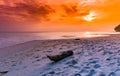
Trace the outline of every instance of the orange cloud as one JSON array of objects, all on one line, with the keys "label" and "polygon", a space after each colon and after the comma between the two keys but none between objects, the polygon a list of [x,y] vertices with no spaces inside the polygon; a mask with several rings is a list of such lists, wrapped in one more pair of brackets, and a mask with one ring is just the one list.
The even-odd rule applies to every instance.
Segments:
[{"label": "orange cloud", "polygon": [[[47,21],[61,21],[65,22],[63,21],[69,22],[69,20],[78,21],[85,21],[83,20],[82,20],[82,16],[84,16],[88,14],[89,12],[89,10],[87,9],[83,9],[86,7],[83,7],[83,6],[76,3],[65,3],[57,5],[53,5],[44,3],[42,2],[38,2],[38,0],[23,0],[20,2],[11,3],[11,1],[9,4],[9,1],[4,0],[5,5],[4,3],[4,5],[0,5],[0,8],[1,12],[0,10],[1,15],[10,16],[8,17],[16,18],[16,21],[18,17],[18,21],[20,17],[21,18],[24,20],[44,21],[44,20]],[[81,17],[81,19],[77,20],[76,17]]]},{"label": "orange cloud", "polygon": [[[111,0],[113,1],[105,0],[56,0],[58,1],[54,0],[0,0],[0,16],[13,20],[14,23],[14,21],[27,22],[36,22],[40,24],[42,24],[41,25],[36,25],[40,27],[41,27],[43,22],[49,23],[45,26],[53,25],[55,23],[56,26],[53,27],[57,27],[54,29],[61,28],[65,28],[69,27],[67,24],[71,26],[71,30],[74,27],[74,29],[78,29],[78,27],[80,28],[96,30],[97,28],[97,30],[101,27],[103,26],[110,27],[110,29],[112,29],[114,24],[115,24],[119,23],[120,17],[120,13],[119,8],[120,10],[120,4],[119,6],[120,1],[118,0]],[[1,24],[4,21],[0,20]],[[75,24],[77,26],[74,26]],[[33,28],[33,26],[30,27]],[[8,19],[7,21],[9,21]],[[44,24],[43,25],[44,27]],[[59,25],[61,26],[58,26]],[[65,25],[67,26],[64,26]]]}]

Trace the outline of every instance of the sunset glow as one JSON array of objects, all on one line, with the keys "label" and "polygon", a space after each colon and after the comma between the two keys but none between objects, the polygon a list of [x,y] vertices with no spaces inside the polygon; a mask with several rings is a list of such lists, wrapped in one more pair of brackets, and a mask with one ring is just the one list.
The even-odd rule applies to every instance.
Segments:
[{"label": "sunset glow", "polygon": [[[117,9],[120,9],[119,0],[110,1],[108,0],[56,0],[33,0],[1,0],[0,3],[0,18],[1,16],[0,23],[0,30],[3,31],[113,31],[113,28],[117,25],[119,24],[120,16],[120,11]],[[107,26],[104,28],[100,28],[104,26]]]},{"label": "sunset glow", "polygon": [[96,16],[94,12],[90,12],[89,14],[83,17],[83,19],[87,21],[91,21],[97,18],[96,17]]}]

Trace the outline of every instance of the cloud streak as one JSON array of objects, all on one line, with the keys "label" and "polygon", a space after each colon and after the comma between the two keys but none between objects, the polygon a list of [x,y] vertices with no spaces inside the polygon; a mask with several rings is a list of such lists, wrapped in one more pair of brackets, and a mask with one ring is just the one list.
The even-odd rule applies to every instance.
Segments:
[{"label": "cloud streak", "polygon": [[29,2],[25,1],[24,2],[26,3],[16,3],[15,6],[0,5],[0,11],[1,9],[0,14],[3,15],[12,17],[16,17],[14,16],[19,17],[24,17],[24,19],[31,19],[36,20],[47,19],[47,15],[50,13],[54,12],[52,9],[52,7],[51,9],[49,5],[41,4],[39,6],[35,6],[38,4],[35,4],[33,5],[32,1],[30,5]]},{"label": "cloud streak", "polygon": [[83,7],[80,8],[80,4],[78,7],[78,4],[74,4],[70,3],[57,5],[53,6],[49,4],[41,2],[39,2],[36,0],[22,0],[24,1],[14,3],[11,5],[5,0],[4,0],[5,2],[5,4],[4,5],[0,5],[0,14],[6,16],[8,16],[12,18],[16,18],[16,21],[18,18],[18,21],[20,17],[22,21],[23,20],[27,20],[40,21],[48,21],[52,20],[53,17],[54,19],[54,15],[55,17],[57,13],[58,15],[57,11],[62,11],[61,15],[60,13],[59,16],[58,21],[59,19],[60,17],[61,19],[61,17],[66,19],[66,17],[73,18],[75,16],[80,16],[78,17],[86,15],[90,12],[88,10],[87,12],[82,10]]}]

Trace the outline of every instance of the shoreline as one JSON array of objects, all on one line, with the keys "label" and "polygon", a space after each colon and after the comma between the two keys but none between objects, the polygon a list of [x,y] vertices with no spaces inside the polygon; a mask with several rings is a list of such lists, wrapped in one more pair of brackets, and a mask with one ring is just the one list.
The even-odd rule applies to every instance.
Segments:
[{"label": "shoreline", "polygon": [[[35,49],[35,46],[38,46],[38,44],[43,42],[44,43],[44,42],[55,42],[55,41],[60,41],[60,42],[68,41],[69,43],[70,41],[79,41],[80,42],[82,40],[83,42],[84,40],[101,40],[102,39],[102,40],[105,40],[105,39],[111,39],[111,38],[114,39],[115,38],[115,39],[120,39],[116,37],[120,37],[120,34],[115,34],[116,35],[112,34],[108,36],[103,36],[103,37],[90,37],[90,38],[89,37],[86,37],[86,38],[71,38],[71,39],[45,39],[45,40],[32,40],[32,41],[26,41],[27,42],[19,43],[14,45],[8,46],[7,47],[0,48],[0,57],[2,57],[2,56],[8,56],[7,54],[9,54],[13,52],[15,53],[15,52],[18,52],[22,50],[25,51],[26,49],[31,48],[31,46],[34,46]],[[7,53],[7,54],[4,53]],[[19,49],[17,50],[17,49]],[[42,46],[41,47],[42,47]],[[32,48],[33,48],[33,47]],[[2,55],[1,55],[2,54]],[[5,54],[5,55],[4,54]]]},{"label": "shoreline", "polygon": [[108,35],[111,34],[118,34],[115,32],[107,32],[109,33],[105,32],[107,33],[97,32],[99,33],[95,32],[70,32],[72,33],[68,32],[54,32],[50,33],[10,33],[2,34],[1,32],[0,37],[0,48],[6,47],[17,44],[22,43],[29,41],[36,40],[42,40],[46,39],[44,40],[52,39],[50,40],[59,39],[65,39],[80,38],[88,38],[90,37],[93,38],[91,37],[102,36],[104,35],[105,37],[108,33]]}]

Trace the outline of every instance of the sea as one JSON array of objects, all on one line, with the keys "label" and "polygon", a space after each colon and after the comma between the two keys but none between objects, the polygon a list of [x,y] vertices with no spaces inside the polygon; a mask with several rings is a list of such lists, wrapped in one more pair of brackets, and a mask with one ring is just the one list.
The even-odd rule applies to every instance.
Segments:
[{"label": "sea", "polygon": [[119,34],[116,32],[33,32],[35,33],[29,32],[25,32],[19,33],[21,32],[17,33],[19,32],[15,33],[17,32],[12,33],[14,32],[10,33],[6,32],[3,33],[4,32],[0,33],[0,48],[2,48],[14,45],[21,43],[28,42],[26,41],[39,40],[47,40],[62,39],[67,39],[82,38],[87,38],[100,37],[109,36],[111,34]]}]

